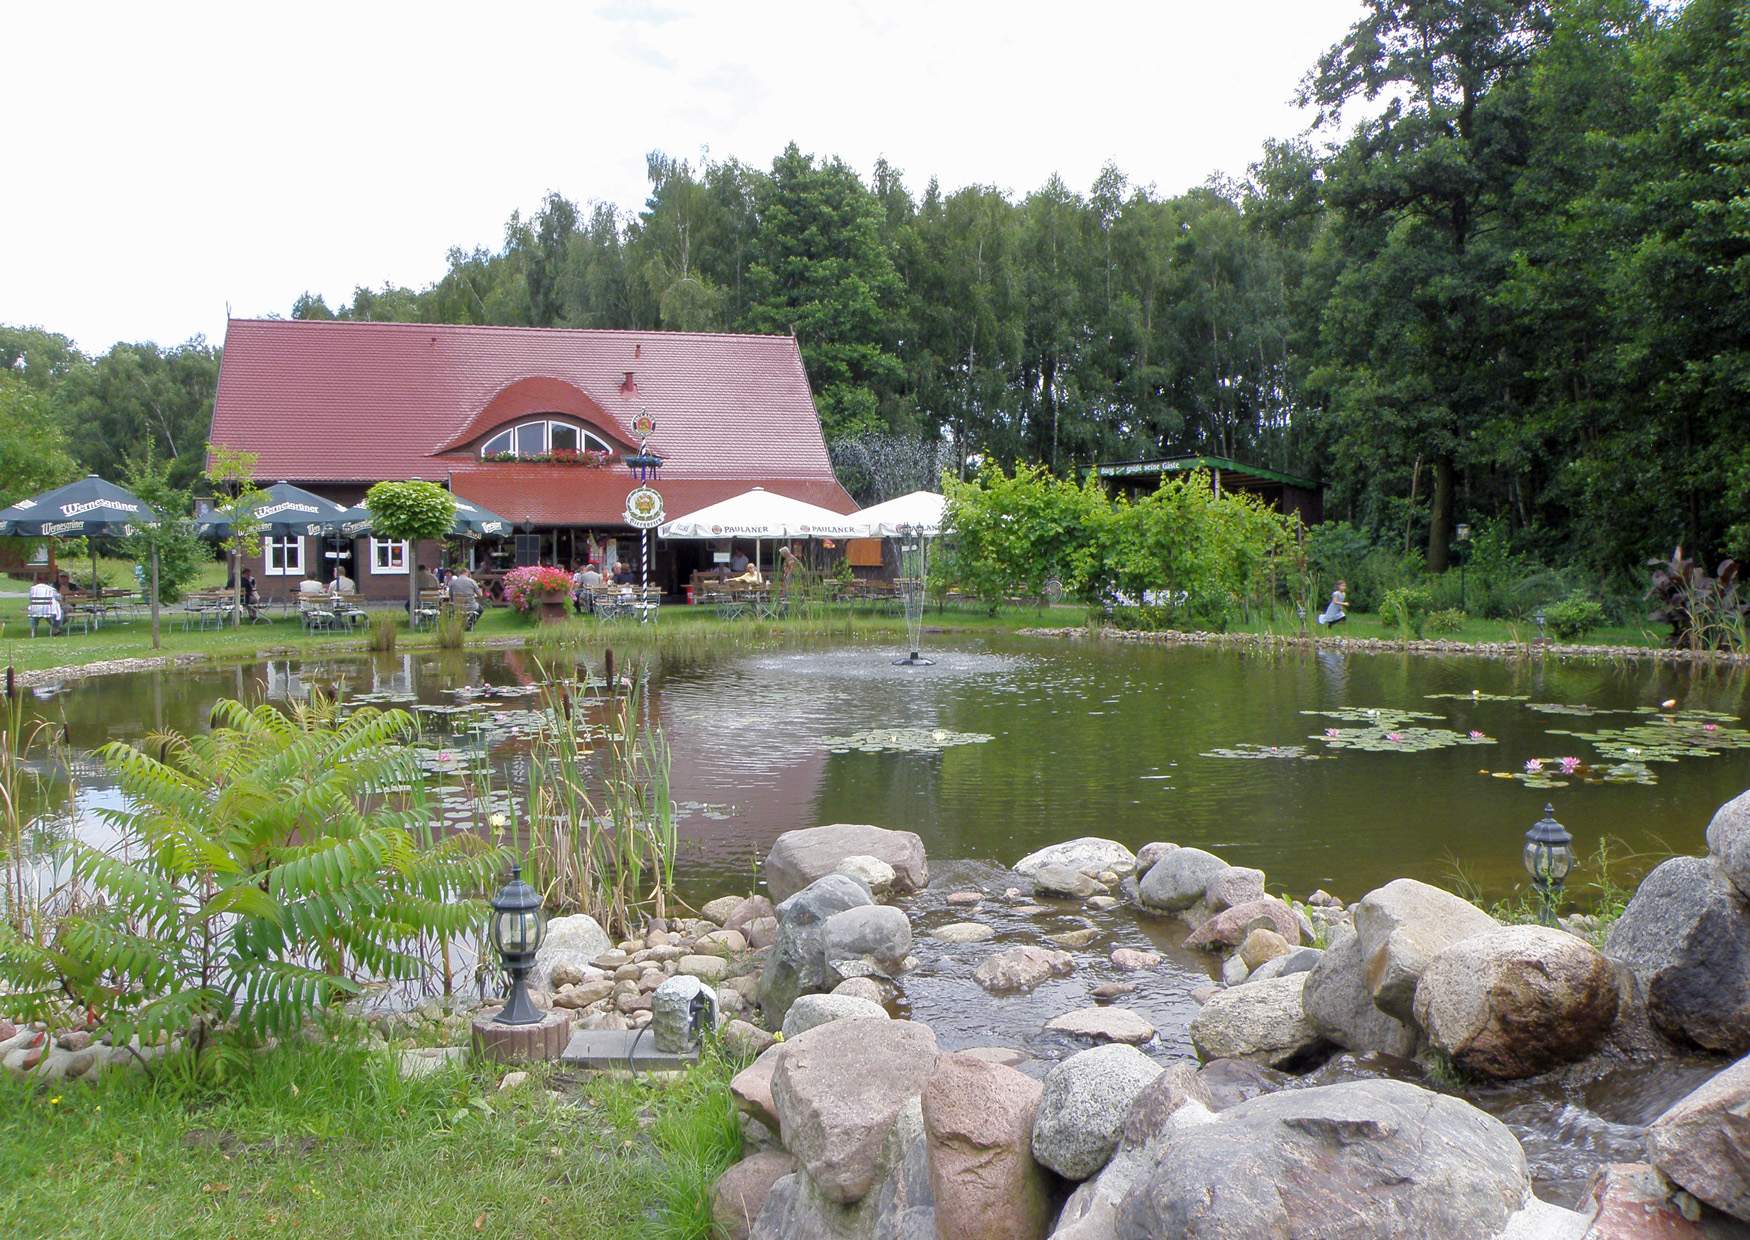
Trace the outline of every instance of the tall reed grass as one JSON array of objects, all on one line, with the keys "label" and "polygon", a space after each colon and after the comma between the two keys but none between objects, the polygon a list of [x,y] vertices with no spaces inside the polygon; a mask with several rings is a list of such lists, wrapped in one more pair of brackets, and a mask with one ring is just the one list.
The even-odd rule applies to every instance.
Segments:
[{"label": "tall reed grass", "polygon": [[392,613],[378,612],[371,615],[367,637],[367,649],[374,652],[391,652],[395,650],[397,637],[397,619]]},{"label": "tall reed grass", "polygon": [[564,912],[587,912],[613,934],[630,934],[638,914],[665,917],[672,901],[677,835],[670,785],[671,754],[662,731],[648,721],[642,668],[625,681],[597,686],[567,678],[547,678],[542,695],[552,723],[532,744],[524,839],[525,867],[549,906]]}]

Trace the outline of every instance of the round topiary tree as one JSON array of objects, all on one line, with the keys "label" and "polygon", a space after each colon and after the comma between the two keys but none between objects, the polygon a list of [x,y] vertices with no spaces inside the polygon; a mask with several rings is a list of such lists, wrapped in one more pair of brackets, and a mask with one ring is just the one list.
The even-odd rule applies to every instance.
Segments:
[{"label": "round topiary tree", "polygon": [[370,512],[372,533],[379,539],[408,541],[409,621],[412,625],[417,615],[418,585],[414,561],[417,541],[440,540],[449,535],[455,523],[456,503],[450,492],[434,483],[422,481],[380,482],[369,488],[364,502]]}]

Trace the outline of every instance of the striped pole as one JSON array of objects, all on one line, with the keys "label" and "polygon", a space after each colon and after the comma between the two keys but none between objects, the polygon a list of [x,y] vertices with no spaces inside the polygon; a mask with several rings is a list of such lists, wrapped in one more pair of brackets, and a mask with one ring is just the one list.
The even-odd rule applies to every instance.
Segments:
[{"label": "striped pole", "polygon": [[641,622],[647,622],[650,617],[648,601],[650,543],[650,533],[647,528],[641,531],[642,559],[641,575],[642,577],[640,618]]}]

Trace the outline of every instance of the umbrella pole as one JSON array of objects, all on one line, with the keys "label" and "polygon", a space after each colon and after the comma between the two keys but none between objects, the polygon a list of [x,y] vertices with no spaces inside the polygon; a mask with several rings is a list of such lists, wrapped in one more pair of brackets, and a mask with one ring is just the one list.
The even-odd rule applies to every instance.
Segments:
[{"label": "umbrella pole", "polygon": [[155,650],[160,648],[159,576],[159,551],[155,540],[151,546],[150,567],[151,609],[151,626],[152,646]]},{"label": "umbrella pole", "polygon": [[234,596],[233,600],[232,621],[233,627],[240,627],[241,615],[240,553],[234,548],[231,552],[231,564]]}]

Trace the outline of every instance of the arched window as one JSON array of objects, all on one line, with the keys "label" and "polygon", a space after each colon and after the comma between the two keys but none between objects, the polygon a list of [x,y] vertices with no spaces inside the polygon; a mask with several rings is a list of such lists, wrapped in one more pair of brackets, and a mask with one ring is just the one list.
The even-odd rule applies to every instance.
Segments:
[{"label": "arched window", "polygon": [[612,452],[610,445],[576,423],[542,418],[522,422],[501,430],[486,441],[481,450],[482,458],[507,457],[524,458],[556,452]]}]

